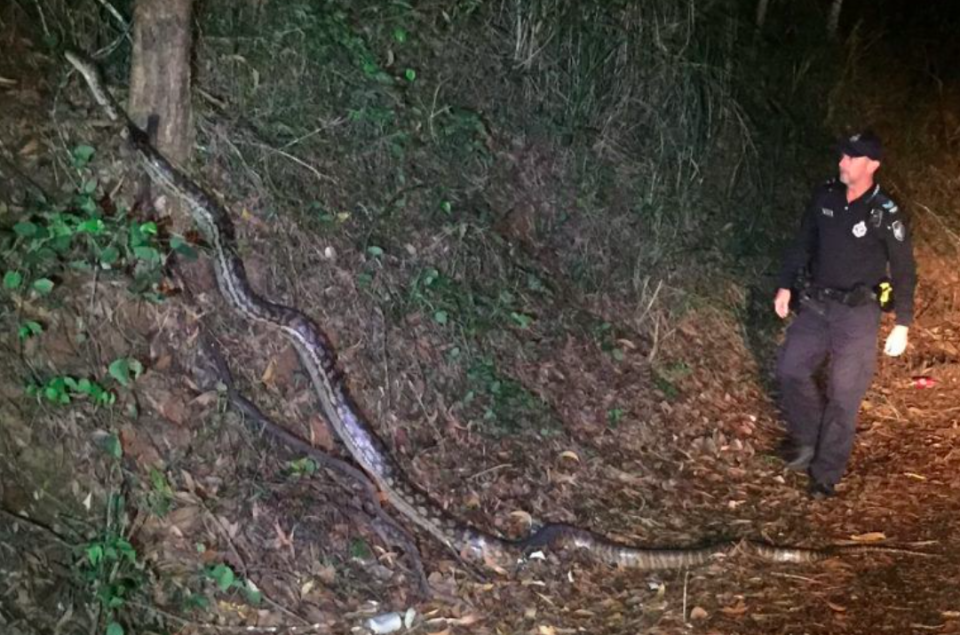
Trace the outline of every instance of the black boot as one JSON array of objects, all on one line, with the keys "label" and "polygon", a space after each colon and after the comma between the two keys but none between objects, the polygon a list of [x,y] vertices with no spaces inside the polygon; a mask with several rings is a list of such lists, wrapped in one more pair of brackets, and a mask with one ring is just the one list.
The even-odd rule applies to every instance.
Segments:
[{"label": "black boot", "polygon": [[786,465],[787,469],[798,472],[806,472],[815,455],[815,450],[813,446],[795,446],[789,453],[785,455]]},{"label": "black boot", "polygon": [[811,478],[808,488],[808,495],[815,500],[820,500],[836,496],[835,486],[833,484],[823,483]]}]

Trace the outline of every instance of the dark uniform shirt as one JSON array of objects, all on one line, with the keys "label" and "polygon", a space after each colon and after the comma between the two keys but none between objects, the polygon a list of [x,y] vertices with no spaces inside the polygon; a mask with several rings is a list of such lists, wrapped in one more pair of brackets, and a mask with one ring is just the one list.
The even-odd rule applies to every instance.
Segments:
[{"label": "dark uniform shirt", "polygon": [[818,188],[804,216],[798,236],[787,252],[779,280],[779,288],[792,288],[800,271],[809,267],[812,285],[848,292],[861,284],[873,288],[889,273],[894,290],[897,324],[908,326],[912,322],[916,271],[910,238],[903,212],[876,184],[852,203],[846,201],[846,186],[834,179]]}]

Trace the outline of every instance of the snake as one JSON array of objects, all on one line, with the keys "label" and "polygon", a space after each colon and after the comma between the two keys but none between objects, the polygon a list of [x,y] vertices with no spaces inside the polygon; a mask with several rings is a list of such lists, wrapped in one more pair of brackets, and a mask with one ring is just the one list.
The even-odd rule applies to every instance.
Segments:
[{"label": "snake", "polygon": [[252,289],[238,251],[235,228],[225,208],[153,146],[146,131],[136,125],[104,85],[96,65],[79,52],[67,51],[64,57],[84,79],[92,95],[109,119],[121,124],[140,165],[153,182],[184,203],[210,249],[219,293],[238,313],[251,322],[263,324],[281,334],[293,346],[317,396],[322,413],[355,462],[372,478],[388,503],[411,522],[422,529],[462,561],[481,564],[499,571],[540,550],[584,549],[596,560],[620,567],[647,570],[677,569],[697,566],[739,552],[748,552],[769,561],[788,563],[814,562],[843,553],[873,551],[926,554],[884,545],[846,545],[815,549],[784,547],[751,540],[728,540],[702,546],[678,548],[656,548],[620,542],[588,529],[564,523],[546,523],[525,538],[511,539],[476,527],[457,518],[410,481],[352,397],[329,338],[312,319],[298,309],[268,300]]}]

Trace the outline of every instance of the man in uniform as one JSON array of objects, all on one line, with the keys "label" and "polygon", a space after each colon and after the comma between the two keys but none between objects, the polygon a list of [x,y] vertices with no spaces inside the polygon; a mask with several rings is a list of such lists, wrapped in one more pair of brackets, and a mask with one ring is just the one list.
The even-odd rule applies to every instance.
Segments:
[{"label": "man in uniform", "polygon": [[[792,297],[799,293],[799,313],[788,328],[777,369],[781,390],[781,402],[791,445],[788,468],[809,473],[809,494],[815,498],[833,496],[846,467],[852,449],[859,406],[874,374],[881,310],[876,290],[889,273],[896,299],[896,323],[885,341],[885,354],[899,356],[906,348],[908,331],[913,315],[913,300],[916,276],[912,249],[904,215],[873,179],[882,159],[882,141],[869,131],[840,140],[839,177],[818,187],[803,219],[799,233],[785,256],[774,303],[777,316],[787,318]],[[827,358],[826,394],[821,394],[814,376]]]}]

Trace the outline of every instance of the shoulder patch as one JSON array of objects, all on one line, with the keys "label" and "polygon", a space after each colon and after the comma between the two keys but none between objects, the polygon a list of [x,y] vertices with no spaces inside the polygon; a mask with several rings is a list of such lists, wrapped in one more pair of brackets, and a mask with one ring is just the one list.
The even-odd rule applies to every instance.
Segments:
[{"label": "shoulder patch", "polygon": [[904,225],[900,220],[896,220],[889,226],[892,232],[895,239],[900,242],[903,242],[906,236],[906,229]]}]

